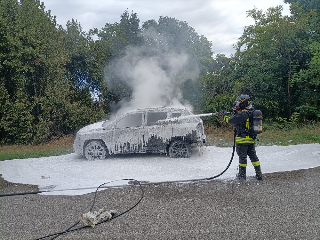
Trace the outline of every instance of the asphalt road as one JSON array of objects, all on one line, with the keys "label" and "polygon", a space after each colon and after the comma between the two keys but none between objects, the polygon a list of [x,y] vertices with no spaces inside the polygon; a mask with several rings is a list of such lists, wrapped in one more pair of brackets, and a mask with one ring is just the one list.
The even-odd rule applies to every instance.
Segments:
[{"label": "asphalt road", "polygon": [[[131,211],[111,221],[100,224],[93,228],[89,227],[61,235],[57,239],[310,239],[320,239],[320,167],[312,169],[266,174],[263,181],[258,181],[251,177],[247,182],[211,180],[213,181],[180,184],[170,183],[156,185],[152,184],[143,186],[144,195],[142,201]],[[0,197],[0,239],[37,239],[66,230],[80,219],[80,215],[89,211],[93,203],[94,193],[77,196],[28,195],[5,197]],[[141,190],[139,186],[135,185],[123,188],[112,188],[97,192],[94,211],[103,207],[121,212],[125,211],[136,203],[141,198]],[[26,185],[9,183],[0,178],[0,194],[37,191],[37,186]],[[82,227],[79,223],[75,228]],[[54,239],[50,237],[44,239]]]}]

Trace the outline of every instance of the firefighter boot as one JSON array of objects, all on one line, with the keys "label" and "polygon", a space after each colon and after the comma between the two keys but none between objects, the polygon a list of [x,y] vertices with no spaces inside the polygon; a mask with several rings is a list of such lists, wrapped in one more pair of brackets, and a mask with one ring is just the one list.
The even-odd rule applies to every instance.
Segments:
[{"label": "firefighter boot", "polygon": [[258,166],[253,167],[255,168],[256,176],[257,180],[262,180],[262,174],[260,165]]},{"label": "firefighter boot", "polygon": [[239,166],[239,173],[237,174],[237,178],[240,180],[246,180],[246,167],[242,166]]}]

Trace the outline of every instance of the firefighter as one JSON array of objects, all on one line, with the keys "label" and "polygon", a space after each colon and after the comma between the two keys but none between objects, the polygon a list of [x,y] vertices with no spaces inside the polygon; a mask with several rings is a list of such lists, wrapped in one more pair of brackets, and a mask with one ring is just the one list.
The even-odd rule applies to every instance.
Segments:
[{"label": "firefighter", "polygon": [[236,151],[239,157],[239,172],[237,175],[238,179],[242,180],[246,180],[247,155],[249,156],[256,173],[256,177],[258,180],[262,180],[262,174],[259,160],[256,154],[255,145],[255,140],[257,136],[252,129],[252,114],[254,110],[251,103],[249,95],[241,94],[236,100],[234,109],[232,111],[231,116],[225,112],[222,112],[222,115],[225,121],[235,126],[235,130],[236,138],[235,140],[236,144]]}]

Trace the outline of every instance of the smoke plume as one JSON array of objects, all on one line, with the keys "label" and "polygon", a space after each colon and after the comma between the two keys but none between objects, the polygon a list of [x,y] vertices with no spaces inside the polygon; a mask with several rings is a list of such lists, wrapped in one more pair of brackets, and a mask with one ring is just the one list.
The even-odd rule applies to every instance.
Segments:
[{"label": "smoke plume", "polygon": [[119,80],[122,86],[126,86],[131,89],[132,93],[130,99],[123,100],[119,103],[120,107],[118,114],[122,113],[126,111],[138,108],[166,106],[181,106],[190,107],[183,98],[181,86],[182,88],[184,81],[197,79],[199,75],[199,69],[196,61],[189,56],[185,51],[176,52],[174,46],[169,47],[165,38],[160,39],[154,31],[145,31],[144,36],[149,44],[137,47],[128,47],[125,52],[124,56],[116,61],[112,65],[112,78],[107,78],[107,84],[109,89],[119,88]]}]

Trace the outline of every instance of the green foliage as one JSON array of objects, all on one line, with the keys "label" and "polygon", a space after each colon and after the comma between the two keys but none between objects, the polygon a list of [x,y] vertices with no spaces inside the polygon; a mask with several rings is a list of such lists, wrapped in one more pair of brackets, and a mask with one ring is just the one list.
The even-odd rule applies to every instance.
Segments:
[{"label": "green foliage", "polygon": [[260,145],[286,145],[299,144],[316,143],[320,143],[320,129],[319,124],[312,123],[304,124],[291,122],[291,124],[288,120],[284,120],[285,123],[268,123],[270,122],[264,124],[264,131],[258,143]]},{"label": "green foliage", "polygon": [[68,154],[73,152],[73,143],[74,137],[69,135],[58,139],[54,139],[54,140],[44,144],[34,145],[5,145],[0,146],[0,161],[4,160],[13,159],[35,158],[52,156]]},{"label": "green foliage", "polygon": [[10,143],[23,143],[27,142],[32,139],[33,127],[32,129],[34,118],[31,113],[33,108],[33,104],[25,99],[25,95],[22,89],[19,89],[17,93],[17,97],[14,102],[7,100],[2,106],[2,113],[3,115],[1,119],[1,126],[3,135],[6,138],[1,138],[1,143],[5,143],[6,141]]},{"label": "green foliage", "polygon": [[63,155],[73,153],[73,151],[72,147],[68,149],[62,149],[46,150],[42,150],[34,151],[36,150],[25,151],[5,152],[0,152],[0,161],[12,159],[18,159],[35,158],[46,157]]},{"label": "green foliage", "polygon": [[[73,133],[80,127],[92,122],[95,122],[103,117],[103,111],[96,106],[96,104],[90,101],[90,105],[87,103],[82,104],[82,102],[78,101],[72,101],[72,93],[70,94],[69,88],[69,84],[65,81],[53,81],[48,87],[45,95],[41,104],[42,112],[41,118],[39,122],[39,126],[42,126],[42,130],[44,128],[54,136],[57,137],[71,133]],[[41,142],[46,139],[38,138]],[[43,127],[41,123],[46,123]]]},{"label": "green foliage", "polygon": [[[178,86],[183,93],[184,103],[191,103],[196,113],[229,110],[234,104],[235,98],[242,93],[249,94],[252,98],[255,108],[262,110],[265,119],[273,122],[266,124],[266,130],[274,128],[286,130],[293,130],[303,124],[319,120],[320,114],[320,5],[318,0],[284,0],[291,3],[291,16],[282,16],[282,6],[272,7],[265,12],[255,9],[248,11],[248,16],[254,20],[254,24],[246,27],[235,46],[237,53],[229,58],[220,53],[212,57],[211,43],[205,36],[201,36],[185,22],[169,17],[160,17],[158,21],[149,20],[140,25],[140,21],[136,13],[125,11],[120,17],[120,21],[115,23],[107,23],[99,30],[94,28],[86,34],[76,20],[67,21],[66,30],[57,24],[56,20],[39,0],[5,0],[0,3],[0,143],[40,143],[65,134],[73,133],[79,128],[102,118],[111,111],[110,106],[123,100],[132,98],[132,89],[128,82],[124,82],[114,66],[114,62],[125,55],[129,48],[139,47],[136,58],[151,57],[172,52],[189,55],[189,59],[184,71],[176,72],[174,76]],[[209,118],[206,123],[218,126],[220,122],[215,118]],[[164,72],[170,67],[168,62],[160,66]],[[194,72],[200,73],[195,77],[189,74]],[[318,139],[310,134],[310,138]]]},{"label": "green foliage", "polygon": [[311,59],[308,64],[307,63],[308,68],[304,69],[297,73],[293,77],[293,83],[296,84],[298,90],[300,94],[299,99],[299,105],[296,109],[301,113],[304,118],[318,120],[320,116],[320,42],[314,42],[310,44],[311,55]]},{"label": "green foliage", "polygon": [[291,6],[292,16],[282,16],[282,6],[270,8],[265,12],[255,9],[248,11],[248,16],[254,20],[254,24],[245,28],[244,32],[235,46],[237,50],[236,55],[228,59],[218,54],[214,62],[213,70],[202,77],[201,81],[205,94],[203,100],[204,110],[209,111],[220,110],[224,103],[232,103],[231,99],[242,93],[249,94],[253,101],[255,108],[262,110],[265,119],[274,119],[281,126],[292,126],[291,117],[295,117],[295,113],[299,113],[299,121],[303,122],[319,119],[319,89],[319,68],[320,64],[319,45],[320,41],[319,28],[319,16],[314,12],[307,12],[308,6],[314,8],[320,6],[314,2],[296,1],[303,3],[304,9],[295,4]]},{"label": "green foliage", "polygon": [[0,46],[1,50],[0,59],[0,103],[0,121],[1,143],[39,143],[48,140],[53,137],[73,132],[78,128],[101,117],[103,112],[94,107],[88,91],[83,96],[83,91],[76,91],[83,86],[72,89],[70,84],[74,83],[73,78],[69,78],[65,67],[70,60],[70,55],[65,46],[68,39],[63,29],[56,25],[56,21],[39,1],[31,0],[17,1],[9,0],[0,2],[0,37],[1,41]]},{"label": "green foliage", "polygon": [[214,71],[207,73],[201,77],[201,85],[204,90],[203,99],[202,103],[204,106],[204,112],[219,112],[225,110],[229,111],[233,107],[235,99],[237,96],[235,93],[236,82],[234,80],[234,63],[231,58],[228,58],[223,55],[218,54],[216,58],[214,59],[212,69]]},{"label": "green foliage", "polygon": [[234,105],[236,96],[227,94],[220,94],[215,97],[211,97],[209,100],[211,101],[207,103],[206,113],[207,112],[213,112],[213,113],[217,112],[226,111],[230,111]]},{"label": "green foliage", "polygon": [[109,61],[117,57],[123,56],[124,53],[127,46],[132,45],[137,46],[141,44],[143,40],[141,36],[141,31],[139,25],[140,20],[138,19],[137,14],[132,12],[130,15],[128,11],[125,11],[121,16],[120,23],[112,23],[114,24],[107,23],[103,28],[99,30],[95,29],[95,31],[100,39],[100,41],[104,41],[108,45],[109,49],[109,54],[111,58],[107,60]]},{"label": "green foliage", "polygon": [[123,99],[130,99],[133,90],[128,85],[128,84],[121,80],[118,75],[119,73],[115,71],[114,61],[124,56],[128,46],[139,46],[143,43],[143,39],[141,35],[141,30],[139,27],[140,20],[138,19],[137,14],[132,12],[130,15],[128,11],[125,11],[121,16],[120,22],[111,24],[107,23],[101,30],[95,29],[91,31],[99,36],[99,40],[94,42],[94,46],[100,49],[98,53],[103,55],[99,62],[103,63],[102,68],[104,71],[102,75],[107,82],[107,86],[104,86],[101,90],[101,100],[104,104],[104,109],[107,114],[111,111],[111,106],[116,104]]},{"label": "green foliage", "polygon": [[278,117],[276,119],[272,120],[266,120],[263,125],[264,131],[275,130],[289,130],[298,129],[307,126],[311,126],[315,123],[313,121],[309,121],[305,122],[303,118],[301,118],[301,114],[298,112],[294,112],[290,118],[286,118]]},{"label": "green foliage", "polygon": [[314,10],[320,12],[320,4],[318,0],[284,0],[285,3],[297,4],[303,7],[304,12],[308,13]]},{"label": "green foliage", "polygon": [[299,18],[294,16],[290,17],[281,15],[282,7],[278,7],[268,9],[267,14],[255,9],[248,12],[248,16],[255,20],[255,24],[246,28],[237,45],[238,50],[236,55],[237,61],[237,77],[241,84],[241,92],[246,92],[256,99],[260,99],[256,103],[262,107],[270,101],[278,102],[277,107],[279,112],[275,112],[271,115],[267,108],[262,110],[268,115],[265,116],[274,118],[279,114],[282,116],[291,116],[293,110],[296,106],[298,93],[295,85],[293,81],[293,75],[301,70],[305,66],[308,59],[308,50],[305,46],[306,32],[308,29],[306,24],[308,17],[304,15],[299,15]]}]

